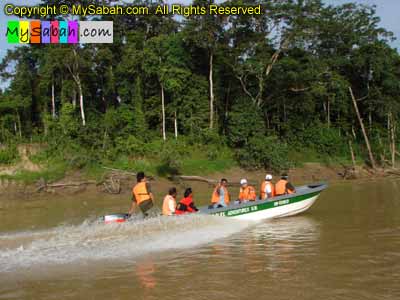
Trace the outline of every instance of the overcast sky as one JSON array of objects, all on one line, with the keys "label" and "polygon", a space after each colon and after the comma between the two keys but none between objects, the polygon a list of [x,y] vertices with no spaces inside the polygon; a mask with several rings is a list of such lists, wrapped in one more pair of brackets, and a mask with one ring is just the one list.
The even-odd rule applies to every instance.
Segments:
[{"label": "overcast sky", "polygon": [[[350,2],[355,2],[368,4],[377,6],[377,13],[381,20],[381,25],[385,28],[393,32],[397,39],[393,44],[393,46],[400,50],[400,22],[399,18],[400,6],[400,0],[355,0]],[[7,49],[9,49],[14,46],[8,44],[5,34],[6,30],[6,25],[8,20],[16,20],[16,17],[8,17],[4,15],[4,7],[5,3],[11,3],[21,5],[28,3],[32,5],[33,3],[41,1],[35,0],[28,1],[16,0],[10,0],[1,4],[0,20],[0,61],[6,53]],[[350,1],[346,0],[325,0],[326,3],[333,4],[342,4]],[[186,3],[191,2],[188,0],[168,1],[165,2],[178,3],[176,2]]]}]

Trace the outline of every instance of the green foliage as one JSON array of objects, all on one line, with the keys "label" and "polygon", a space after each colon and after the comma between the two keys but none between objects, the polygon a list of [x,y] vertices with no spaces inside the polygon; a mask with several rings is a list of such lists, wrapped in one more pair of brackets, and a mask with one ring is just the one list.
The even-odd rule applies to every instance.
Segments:
[{"label": "green foliage", "polygon": [[297,132],[296,136],[292,139],[296,142],[292,144],[294,147],[298,146],[301,148],[307,148],[312,149],[318,153],[322,155],[337,156],[343,155],[348,149],[347,142],[340,134],[339,130],[320,123],[314,124],[309,125],[303,132]]},{"label": "green foliage", "polygon": [[120,137],[116,138],[115,142],[114,153],[117,155],[127,155],[134,158],[139,158],[145,155],[145,143],[139,139],[132,135],[131,135],[126,138],[122,137]]},{"label": "green foliage", "polygon": [[245,168],[263,168],[274,171],[278,172],[282,170],[286,170],[291,167],[291,163],[288,159],[288,148],[287,144],[280,142],[278,138],[273,136],[266,137],[251,137],[249,140],[247,145],[243,148],[238,150],[236,154],[240,165]]},{"label": "green foliage", "polygon": [[142,84],[140,78],[141,77],[137,77],[135,84],[134,90],[134,94],[133,98],[134,108],[133,113],[134,111],[133,120],[133,132],[130,134],[134,134],[137,137],[143,137],[145,133],[146,129],[146,125],[145,118],[143,110],[143,105]]},{"label": "green foliage", "polygon": [[46,182],[53,182],[64,178],[67,170],[67,166],[61,162],[56,163],[58,164],[49,165],[45,170],[37,172],[25,171],[20,171],[13,175],[8,175],[0,176],[0,178],[5,178],[24,182],[25,183],[32,184],[37,182],[43,178]]},{"label": "green foliage", "polygon": [[77,118],[73,105],[69,103],[64,103],[61,110],[60,115],[59,124],[61,131],[65,137],[73,138],[77,136],[79,128],[79,124]]},{"label": "green foliage", "polygon": [[222,172],[230,169],[238,165],[235,160],[234,153],[228,147],[219,145],[211,145],[205,146],[195,145],[191,147],[190,155],[183,159],[181,167],[181,173],[186,174],[196,174],[205,175],[217,172]]},{"label": "green foliage", "polygon": [[18,151],[16,145],[12,144],[4,147],[0,147],[0,165],[10,165],[18,161],[19,159]]},{"label": "green foliage", "polygon": [[174,175],[179,174],[182,164],[182,159],[189,154],[188,150],[189,150],[184,142],[174,140],[170,140],[162,145],[161,151],[159,155],[159,160],[161,164],[159,166],[157,172],[161,175],[173,174]]},{"label": "green foliage", "polygon": [[260,110],[246,98],[238,100],[240,101],[232,107],[232,111],[229,116],[227,129],[228,133],[227,135],[229,143],[234,147],[243,147],[249,144],[249,140],[255,137],[261,138],[265,135],[266,131],[265,124]]}]

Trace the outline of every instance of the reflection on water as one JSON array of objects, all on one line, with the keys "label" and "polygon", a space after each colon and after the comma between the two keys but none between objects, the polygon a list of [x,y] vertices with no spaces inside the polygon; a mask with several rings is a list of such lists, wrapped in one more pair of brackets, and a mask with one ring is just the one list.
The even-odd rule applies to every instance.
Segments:
[{"label": "reflection on water", "polygon": [[172,218],[158,218],[148,223],[124,224],[109,227],[99,224],[66,225],[47,230],[0,234],[0,299],[212,299],[347,299],[351,300],[378,299],[400,299],[400,216],[399,181],[383,181],[335,185],[323,194],[311,211],[304,215],[252,224],[214,217],[186,218],[179,220]]}]

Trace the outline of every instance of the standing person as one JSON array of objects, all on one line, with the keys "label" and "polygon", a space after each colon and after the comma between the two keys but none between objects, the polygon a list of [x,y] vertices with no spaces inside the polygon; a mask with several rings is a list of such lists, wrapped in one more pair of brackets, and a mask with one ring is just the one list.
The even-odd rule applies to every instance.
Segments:
[{"label": "standing person", "polygon": [[212,205],[211,206],[212,208],[216,208],[225,207],[229,205],[230,201],[230,196],[228,191],[226,187],[228,182],[227,183],[227,179],[223,178],[220,182],[215,188],[213,192],[211,201]]},{"label": "standing person", "polygon": [[154,203],[153,204],[154,198],[151,189],[144,172],[138,172],[137,175],[137,184],[133,187],[132,192],[132,203],[128,213],[128,217],[136,210],[136,206],[140,206],[139,207],[145,217],[148,216],[147,211],[153,207]]},{"label": "standing person", "polygon": [[198,211],[198,210],[194,204],[193,199],[193,193],[191,188],[187,188],[185,191],[184,196],[184,198],[180,200],[176,208],[175,213],[175,214],[180,215],[180,214],[193,213]]},{"label": "standing person", "polygon": [[281,179],[276,183],[275,188],[275,192],[276,196],[278,196],[288,194],[293,194],[296,192],[295,188],[288,180],[288,176],[285,172],[283,175],[282,173]]},{"label": "standing person", "polygon": [[250,201],[255,201],[256,199],[256,192],[254,187],[249,185],[246,179],[241,179],[240,183],[241,185],[239,195],[239,199],[238,197],[239,203]]},{"label": "standing person", "polygon": [[175,214],[176,202],[177,191],[175,187],[173,187],[169,189],[168,195],[165,196],[163,203],[162,214],[166,216],[170,216]]},{"label": "standing person", "polygon": [[275,188],[272,182],[272,175],[268,174],[265,177],[265,181],[261,184],[260,193],[260,198],[261,200],[265,200],[271,198],[275,196]]}]

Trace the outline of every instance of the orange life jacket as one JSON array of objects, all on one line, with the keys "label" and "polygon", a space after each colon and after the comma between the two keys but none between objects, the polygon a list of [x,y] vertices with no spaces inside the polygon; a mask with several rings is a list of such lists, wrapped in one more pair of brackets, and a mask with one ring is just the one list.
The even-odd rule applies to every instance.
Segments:
[{"label": "orange life jacket", "polygon": [[136,201],[138,205],[142,202],[151,199],[150,195],[147,190],[146,186],[146,182],[140,182],[136,184],[133,189],[132,192],[135,197]]},{"label": "orange life jacket", "polygon": [[174,211],[171,211],[170,207],[170,203],[172,200],[174,209],[176,206],[176,202],[173,196],[169,195],[166,195],[163,201],[163,203],[162,214],[168,216],[172,215]]},{"label": "orange life jacket", "polygon": [[256,199],[256,193],[254,187],[248,185],[248,186],[244,187],[246,188],[241,187],[240,189],[239,196],[239,200],[244,201],[242,200],[246,200],[255,201]]},{"label": "orange life jacket", "polygon": [[226,205],[228,205],[230,201],[230,196],[228,190],[223,186],[219,184],[215,188],[212,195],[211,203],[218,203],[220,198],[220,194],[219,196],[218,191],[221,187],[224,191],[224,201]]},{"label": "orange life jacket", "polygon": [[265,181],[261,184],[260,193],[261,199],[264,200],[267,198],[267,194],[265,192],[267,184],[268,185],[270,186],[271,190],[271,197],[274,197],[275,195],[275,188],[273,184],[269,181]]},{"label": "orange life jacket", "polygon": [[286,194],[293,194],[294,192],[295,191],[288,190],[286,187],[286,186],[288,182],[287,180],[282,179],[278,181],[275,186],[275,192],[276,196],[278,196]]}]

